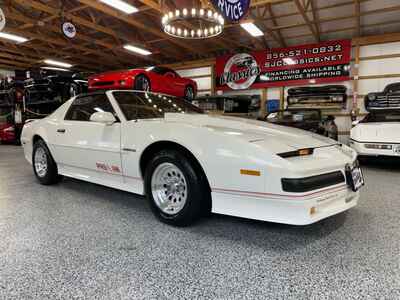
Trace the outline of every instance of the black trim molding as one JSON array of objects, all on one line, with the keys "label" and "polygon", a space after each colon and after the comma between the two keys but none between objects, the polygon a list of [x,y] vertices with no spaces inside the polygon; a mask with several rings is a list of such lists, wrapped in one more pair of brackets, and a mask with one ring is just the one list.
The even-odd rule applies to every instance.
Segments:
[{"label": "black trim molding", "polygon": [[283,191],[289,192],[298,193],[306,192],[323,188],[345,182],[345,177],[341,171],[337,171],[329,173],[309,177],[301,178],[282,178],[281,183],[282,181],[282,187]]}]

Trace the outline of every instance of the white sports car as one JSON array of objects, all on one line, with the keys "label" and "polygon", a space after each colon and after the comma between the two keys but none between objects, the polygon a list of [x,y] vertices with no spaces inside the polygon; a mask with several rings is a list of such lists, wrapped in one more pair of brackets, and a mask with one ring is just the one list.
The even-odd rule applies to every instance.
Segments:
[{"label": "white sports car", "polygon": [[359,155],[366,156],[400,156],[400,112],[395,110],[383,110],[381,111],[372,111],[362,120],[353,124],[356,126],[351,129],[350,138],[350,145]]},{"label": "white sports car", "polygon": [[206,212],[211,212],[260,220],[299,225],[309,224],[344,211],[356,205],[359,197],[358,189],[364,184],[362,173],[357,163],[355,151],[330,139],[301,130],[251,120],[205,115],[200,109],[178,98],[145,92],[127,91],[109,91],[78,96],[70,100],[49,116],[44,119],[27,123],[23,129],[22,140],[26,159],[32,164],[35,175],[42,184],[55,184],[63,175],[147,196],[150,206],[157,217],[168,224],[188,225]]}]

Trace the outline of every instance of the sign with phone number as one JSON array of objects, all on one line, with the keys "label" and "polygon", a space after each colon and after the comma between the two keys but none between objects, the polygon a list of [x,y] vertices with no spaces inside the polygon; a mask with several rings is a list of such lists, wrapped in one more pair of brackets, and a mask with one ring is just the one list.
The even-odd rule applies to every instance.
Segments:
[{"label": "sign with phone number", "polygon": [[337,40],[313,44],[284,48],[267,49],[267,50],[248,53],[241,53],[219,57],[216,59],[216,88],[220,90],[227,90],[254,89],[275,86],[306,85],[317,83],[333,82],[350,80],[351,40]]}]

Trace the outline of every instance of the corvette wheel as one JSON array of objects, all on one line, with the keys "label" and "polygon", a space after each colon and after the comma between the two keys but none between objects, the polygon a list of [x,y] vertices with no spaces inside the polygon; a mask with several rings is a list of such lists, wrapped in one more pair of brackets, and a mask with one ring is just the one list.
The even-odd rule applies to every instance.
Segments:
[{"label": "corvette wheel", "polygon": [[57,166],[50,153],[44,141],[40,140],[35,143],[33,147],[32,160],[33,169],[36,177],[42,185],[50,185],[59,182],[62,177],[58,173]]},{"label": "corvette wheel", "polygon": [[194,91],[192,87],[190,86],[189,86],[185,88],[184,98],[188,101],[192,101],[194,98]]},{"label": "corvette wheel", "polygon": [[135,90],[146,91],[150,91],[151,89],[150,81],[149,80],[146,76],[142,75],[140,75],[136,77],[134,87]]},{"label": "corvette wheel", "polygon": [[203,176],[199,174],[189,160],[179,152],[174,150],[164,150],[155,155],[146,168],[145,177],[145,184],[146,194],[152,210],[158,219],[168,224],[179,226],[185,226],[194,222],[202,215],[205,203],[210,197],[210,193]]}]

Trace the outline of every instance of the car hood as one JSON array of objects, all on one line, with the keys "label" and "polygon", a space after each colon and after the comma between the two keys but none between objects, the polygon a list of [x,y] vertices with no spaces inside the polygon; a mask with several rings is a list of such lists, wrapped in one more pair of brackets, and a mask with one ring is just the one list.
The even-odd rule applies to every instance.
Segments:
[{"label": "car hood", "polygon": [[232,138],[236,138],[247,142],[260,145],[264,145],[274,153],[279,153],[306,148],[318,148],[338,144],[336,141],[313,133],[295,128],[271,124],[266,122],[240,118],[219,116],[205,115],[166,114],[165,117],[166,122],[175,122],[186,123],[195,126],[206,128],[212,132]]},{"label": "car hood", "polygon": [[400,133],[399,135],[400,127],[400,122],[375,122],[373,123],[361,123],[359,124],[351,130],[351,138],[357,141],[362,142],[371,142],[394,143],[400,143]]}]

